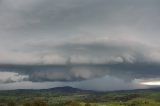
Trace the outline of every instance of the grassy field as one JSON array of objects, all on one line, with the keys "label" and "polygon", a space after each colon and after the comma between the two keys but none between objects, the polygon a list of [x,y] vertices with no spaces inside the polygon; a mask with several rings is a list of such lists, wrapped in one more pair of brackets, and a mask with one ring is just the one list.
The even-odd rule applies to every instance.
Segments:
[{"label": "grassy field", "polygon": [[[71,89],[69,90],[63,89],[59,91],[59,90],[52,89],[48,90],[22,90],[4,91],[0,91],[0,106],[160,106],[160,90],[155,89],[149,90],[139,90],[125,91],[105,92],[97,92],[74,89],[67,88],[67,89]],[[72,91],[73,89],[73,93]]]}]

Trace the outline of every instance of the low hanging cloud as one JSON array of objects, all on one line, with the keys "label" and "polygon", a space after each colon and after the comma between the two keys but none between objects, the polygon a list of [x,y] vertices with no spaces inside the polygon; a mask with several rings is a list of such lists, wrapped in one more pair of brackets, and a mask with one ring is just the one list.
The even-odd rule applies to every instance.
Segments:
[{"label": "low hanging cloud", "polygon": [[11,65],[13,66],[8,65],[0,66],[0,71],[5,72],[10,72],[17,73],[21,75],[25,75],[28,76],[28,80],[31,81],[36,82],[53,81],[78,81],[90,79],[98,77],[102,77],[103,76],[109,71],[106,70],[108,69],[104,67],[104,69],[97,71],[99,68],[100,67],[85,66],[82,65],[78,66],[59,65],[55,65],[37,66],[35,65],[31,66]]},{"label": "low hanging cloud", "polygon": [[[100,78],[106,76],[113,76],[113,77],[121,79],[125,81],[132,81],[135,79],[148,79],[159,78],[160,73],[159,71],[160,67],[159,64],[145,63],[119,63],[117,64],[103,64],[77,65],[47,65],[41,66],[35,65],[31,66],[15,65],[1,65],[0,67],[0,71],[3,72],[10,72],[19,74],[17,75],[22,77],[19,78],[22,78],[21,80],[28,81],[37,82],[56,81],[61,81],[65,82],[72,81],[80,81],[92,79],[96,78]],[[26,77],[23,78],[23,76],[28,76]],[[8,80],[9,79],[6,79],[6,83]],[[19,80],[15,80],[15,81],[19,81]]]},{"label": "low hanging cloud", "polygon": [[15,72],[0,72],[1,77],[0,78],[0,84],[5,83],[11,83],[24,81],[28,79],[28,76],[26,75],[21,75]]}]

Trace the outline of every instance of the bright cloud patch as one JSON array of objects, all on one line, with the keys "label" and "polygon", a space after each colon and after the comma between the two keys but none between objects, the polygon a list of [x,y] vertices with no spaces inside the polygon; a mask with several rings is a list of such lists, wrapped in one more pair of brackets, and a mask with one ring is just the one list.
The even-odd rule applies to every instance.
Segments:
[{"label": "bright cloud patch", "polygon": [[154,86],[160,86],[160,81],[152,81],[150,82],[142,82],[141,84],[145,85]]},{"label": "bright cloud patch", "polygon": [[0,83],[8,83],[19,82],[23,81],[29,77],[26,75],[19,75],[18,73],[12,72],[0,72]]}]

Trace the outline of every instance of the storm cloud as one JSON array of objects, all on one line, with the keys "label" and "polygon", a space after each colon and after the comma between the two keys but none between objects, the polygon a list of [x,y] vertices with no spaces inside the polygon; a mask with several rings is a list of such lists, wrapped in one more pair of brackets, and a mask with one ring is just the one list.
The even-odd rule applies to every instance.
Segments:
[{"label": "storm cloud", "polygon": [[84,65],[80,64],[73,65],[75,64],[69,65],[27,65],[29,66],[23,65],[2,65],[0,66],[0,70],[1,72],[5,72],[18,73],[18,75],[24,76],[28,76],[29,77],[24,77],[24,81],[42,82],[49,81],[65,81],[63,82],[70,81],[79,81],[92,79],[102,77],[108,76],[112,76],[123,80],[129,82],[127,81],[131,81],[135,79],[146,79],[159,78],[160,73],[159,71],[160,67],[159,64],[143,63],[116,63],[114,64],[82,64]]},{"label": "storm cloud", "polygon": [[[159,28],[160,24],[160,16],[159,9],[160,1],[158,0],[114,0],[47,0],[0,0],[0,73],[0,77],[4,75],[4,78],[0,78],[1,87],[3,84],[26,83],[27,80],[31,83],[37,83],[60,82],[63,84],[54,84],[58,86],[69,84],[73,82],[72,86],[77,86],[81,88],[90,88],[87,81],[91,81],[92,86],[99,90],[102,88],[97,88],[92,84],[100,81],[103,82],[107,81],[110,86],[109,81],[119,85],[121,85],[115,82],[125,82],[129,85],[128,89],[140,87],[140,85],[132,86],[134,81],[143,81],[159,79],[160,73],[160,49],[159,36],[160,32]],[[107,86],[103,86],[103,90],[108,89]],[[43,88],[43,85],[37,85]],[[101,79],[102,80],[94,81],[97,79]],[[50,83],[47,87],[51,87]],[[85,84],[82,84],[84,80]],[[126,85],[124,89],[127,89]],[[123,89],[123,87],[119,88]]]}]

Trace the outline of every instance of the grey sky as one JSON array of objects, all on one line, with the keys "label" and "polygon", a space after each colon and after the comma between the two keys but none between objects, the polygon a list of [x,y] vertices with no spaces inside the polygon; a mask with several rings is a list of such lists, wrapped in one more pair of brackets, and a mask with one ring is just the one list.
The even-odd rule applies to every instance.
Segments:
[{"label": "grey sky", "polygon": [[[26,0],[28,1],[20,0],[0,0],[0,66],[1,76],[5,75],[5,78],[0,79],[0,89],[9,89],[13,85],[17,88],[23,88],[23,85],[31,83],[29,88],[43,88],[45,84],[49,85],[46,87],[69,85],[81,88],[103,90],[111,90],[117,89],[117,86],[124,85],[126,82],[126,86],[119,87],[119,89],[126,89],[146,87],[139,84],[138,81],[159,79],[160,73],[160,45],[159,40],[160,28],[159,30],[160,22],[160,0],[89,0]],[[94,80],[97,79],[102,82],[106,82],[106,86],[100,86],[99,88],[92,86],[98,82]],[[115,86],[107,87],[113,82]],[[54,83],[58,81],[60,85]],[[87,83],[91,80],[90,85]],[[120,82],[116,79],[122,80]]]}]

